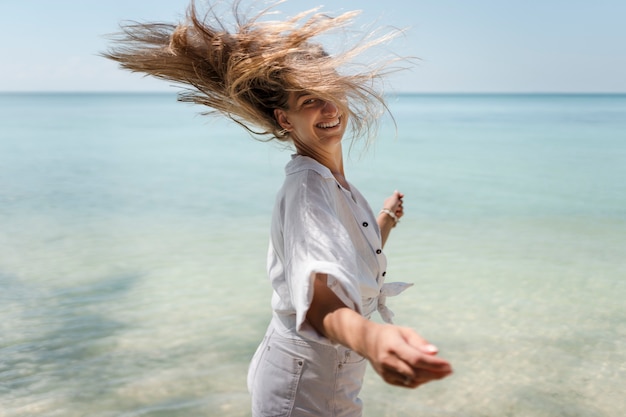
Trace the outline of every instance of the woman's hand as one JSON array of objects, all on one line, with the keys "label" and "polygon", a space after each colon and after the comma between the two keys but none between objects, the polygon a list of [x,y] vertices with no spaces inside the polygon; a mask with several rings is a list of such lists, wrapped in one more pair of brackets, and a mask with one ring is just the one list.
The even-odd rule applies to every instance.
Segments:
[{"label": "woman's hand", "polygon": [[411,329],[392,325],[376,323],[365,318],[345,305],[327,285],[327,274],[316,274],[314,281],[314,293],[312,302],[307,313],[307,321],[322,335],[355,351],[369,360],[375,370],[388,383],[405,387],[414,388],[427,382],[440,379],[452,373],[451,365],[443,359],[436,357],[437,349]]},{"label": "woman's hand", "polygon": [[411,329],[399,326],[377,324],[375,328],[368,331],[365,347],[365,354],[375,370],[387,383],[410,388],[414,388],[431,381],[441,379],[452,373],[452,368],[447,361],[436,356],[437,348],[430,344]]},{"label": "woman's hand", "polygon": [[384,200],[383,204],[383,208],[379,214],[378,213],[377,221],[381,234],[382,245],[384,246],[391,230],[397,223],[404,214],[403,207],[403,202],[404,194],[396,190],[392,195]]},{"label": "woman's hand", "polygon": [[383,209],[389,210],[394,213],[398,220],[404,215],[403,208],[403,202],[404,194],[396,190],[391,196],[384,200]]}]

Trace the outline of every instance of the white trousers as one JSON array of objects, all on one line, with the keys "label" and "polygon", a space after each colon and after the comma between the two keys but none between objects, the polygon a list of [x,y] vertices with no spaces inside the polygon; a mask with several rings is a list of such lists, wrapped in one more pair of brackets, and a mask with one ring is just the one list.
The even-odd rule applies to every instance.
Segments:
[{"label": "white trousers", "polygon": [[360,417],[362,413],[362,403],[358,397],[366,367],[366,359],[341,345],[336,347],[306,340],[297,336],[287,337],[279,334],[271,323],[252,360],[248,375],[248,388],[252,396],[252,417]]}]

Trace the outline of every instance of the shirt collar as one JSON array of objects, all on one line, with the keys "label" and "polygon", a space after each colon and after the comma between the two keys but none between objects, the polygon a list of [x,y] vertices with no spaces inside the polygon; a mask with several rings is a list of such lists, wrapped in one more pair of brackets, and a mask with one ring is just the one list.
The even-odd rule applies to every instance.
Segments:
[{"label": "shirt collar", "polygon": [[285,171],[287,175],[306,170],[313,170],[319,174],[326,179],[335,179],[330,170],[325,166],[321,164],[312,158],[303,155],[293,154],[290,161],[286,164]]}]

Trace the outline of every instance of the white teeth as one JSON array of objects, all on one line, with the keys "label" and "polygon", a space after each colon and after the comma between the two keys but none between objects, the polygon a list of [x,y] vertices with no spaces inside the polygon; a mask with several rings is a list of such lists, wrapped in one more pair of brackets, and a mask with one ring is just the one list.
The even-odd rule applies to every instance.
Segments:
[{"label": "white teeth", "polygon": [[340,120],[335,121],[337,122],[323,123],[321,123],[317,125],[316,126],[320,128],[330,128],[338,126],[340,124]]}]

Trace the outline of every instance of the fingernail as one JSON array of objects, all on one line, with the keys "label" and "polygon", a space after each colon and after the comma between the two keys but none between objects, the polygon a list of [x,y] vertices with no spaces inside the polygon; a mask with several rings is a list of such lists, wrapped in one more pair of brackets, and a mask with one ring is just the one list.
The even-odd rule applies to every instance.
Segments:
[{"label": "fingernail", "polygon": [[436,353],[438,352],[438,348],[435,346],[431,344],[427,345],[425,347],[426,350],[432,353]]}]

